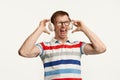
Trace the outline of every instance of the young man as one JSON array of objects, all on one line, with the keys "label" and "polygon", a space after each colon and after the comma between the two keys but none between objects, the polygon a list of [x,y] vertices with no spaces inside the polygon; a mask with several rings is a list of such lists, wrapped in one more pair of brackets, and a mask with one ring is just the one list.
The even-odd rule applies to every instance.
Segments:
[{"label": "young man", "polygon": [[82,53],[83,54],[90,55],[94,54],[98,54],[102,53],[106,51],[106,48],[102,41],[89,29],[86,26],[83,22],[75,20],[72,20],[72,24],[77,27],[76,28],[76,29],[71,32],[73,33],[79,31],[81,31],[87,36],[91,43],[87,43],[80,41],[71,41],[68,37],[68,31],[70,28],[71,19],[70,18],[68,13],[64,11],[57,11],[52,15],[51,19],[51,23],[53,23],[54,27],[55,36],[54,37],[51,41],[47,42],[41,42],[36,44],[37,39],[38,39],[43,32],[48,33],[49,35],[49,31],[47,31],[46,27],[46,23],[50,21],[50,20],[45,19],[41,21],[38,27],[25,41],[19,50],[19,54],[24,57],[37,57],[39,54],[42,60],[43,60],[45,72],[45,80],[82,80],[81,75],[81,61],[80,61]]}]

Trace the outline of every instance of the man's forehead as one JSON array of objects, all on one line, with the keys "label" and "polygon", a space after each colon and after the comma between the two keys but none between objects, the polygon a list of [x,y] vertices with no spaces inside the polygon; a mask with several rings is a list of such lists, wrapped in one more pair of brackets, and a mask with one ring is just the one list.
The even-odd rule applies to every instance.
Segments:
[{"label": "man's forehead", "polygon": [[56,21],[69,21],[69,17],[66,15],[62,15],[64,16],[57,16],[55,20]]}]

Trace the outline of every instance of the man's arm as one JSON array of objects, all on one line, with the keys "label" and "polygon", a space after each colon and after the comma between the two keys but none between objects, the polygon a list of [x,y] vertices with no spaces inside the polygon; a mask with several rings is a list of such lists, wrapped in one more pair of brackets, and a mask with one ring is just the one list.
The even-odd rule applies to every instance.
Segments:
[{"label": "man's arm", "polygon": [[22,46],[20,48],[18,52],[19,54],[20,55],[24,57],[37,57],[35,56],[39,55],[40,51],[38,47],[37,48],[35,44],[37,40],[42,33],[43,32],[48,33],[48,34],[50,33],[46,30],[45,25],[46,27],[46,22],[50,21],[46,19],[42,21],[41,21],[39,25],[35,31],[29,36],[28,37],[24,42]]},{"label": "man's arm", "polygon": [[102,53],[106,51],[106,48],[103,42],[99,39],[97,35],[93,32],[80,21],[74,21],[74,25],[77,27],[74,31],[73,29],[73,32],[80,31],[81,31],[87,36],[91,43],[88,43],[85,45],[83,51],[84,49],[85,54],[97,54]]}]

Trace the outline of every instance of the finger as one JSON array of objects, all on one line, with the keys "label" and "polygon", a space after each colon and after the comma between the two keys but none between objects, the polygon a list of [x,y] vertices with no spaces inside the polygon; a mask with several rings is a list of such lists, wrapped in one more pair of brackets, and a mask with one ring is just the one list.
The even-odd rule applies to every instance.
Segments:
[{"label": "finger", "polygon": [[44,20],[47,22],[48,22],[51,20],[49,19]]},{"label": "finger", "polygon": [[50,19],[44,19],[42,20],[41,20],[39,25],[46,26],[46,23],[50,21]]},{"label": "finger", "polygon": [[44,31],[44,33],[50,34],[50,32],[48,31]]},{"label": "finger", "polygon": [[71,22],[74,26],[75,24],[75,20],[71,20]]},{"label": "finger", "polygon": [[78,24],[76,23],[79,21],[73,20],[72,19],[72,24],[75,25],[76,28]]},{"label": "finger", "polygon": [[51,33],[47,31],[47,32],[44,33],[50,34]]}]

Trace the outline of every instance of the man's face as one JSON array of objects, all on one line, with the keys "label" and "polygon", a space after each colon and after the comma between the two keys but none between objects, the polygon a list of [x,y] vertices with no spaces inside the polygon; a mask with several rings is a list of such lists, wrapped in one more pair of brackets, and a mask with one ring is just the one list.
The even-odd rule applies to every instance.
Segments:
[{"label": "man's face", "polygon": [[70,20],[67,15],[63,15],[65,16],[60,16],[56,17],[56,19],[54,20],[56,20],[54,25],[55,27],[55,36],[58,38],[62,38],[60,39],[68,37],[67,36],[67,35],[70,23]]}]

